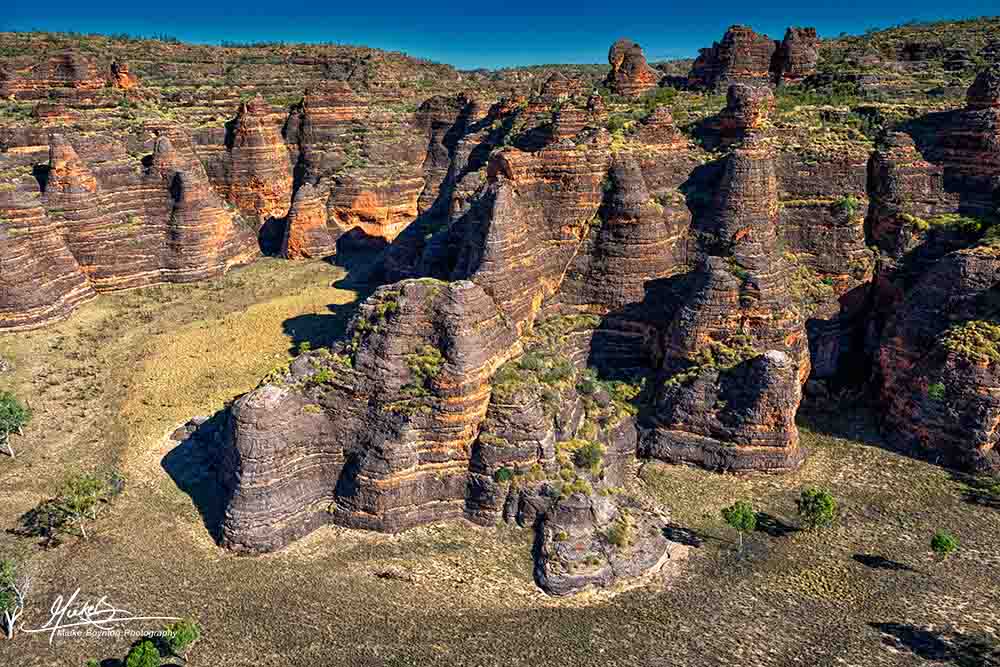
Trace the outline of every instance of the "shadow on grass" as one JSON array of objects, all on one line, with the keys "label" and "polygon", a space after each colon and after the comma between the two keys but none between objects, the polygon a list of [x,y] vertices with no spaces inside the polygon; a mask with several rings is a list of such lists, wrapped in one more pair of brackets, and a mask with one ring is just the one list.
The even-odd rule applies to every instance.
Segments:
[{"label": "shadow on grass", "polygon": [[1000,478],[982,475],[979,476],[955,471],[951,473],[952,479],[962,487],[962,498],[964,502],[974,505],[991,509],[1000,510]]},{"label": "shadow on grass", "polygon": [[865,554],[855,554],[851,559],[860,564],[872,569],[891,571],[917,572],[918,571],[906,564],[891,560],[879,555]]},{"label": "shadow on grass", "polygon": [[227,493],[220,484],[218,477],[220,449],[229,408],[223,408],[194,429],[162,458],[161,465],[177,486],[190,497],[201,515],[204,525],[217,544],[221,537],[221,529],[225,508],[228,501]]},{"label": "shadow on grass", "polygon": [[283,330],[292,340],[292,345],[289,350],[289,354],[297,354],[302,343],[307,343],[313,348],[328,347],[343,337],[348,322],[357,310],[358,306],[380,286],[374,278],[373,269],[380,254],[375,251],[366,252],[356,251],[332,256],[324,260],[347,271],[345,276],[331,285],[336,288],[356,292],[356,298],[350,302],[342,304],[327,304],[327,313],[316,313],[299,315],[283,321]]},{"label": "shadow on grass", "polygon": [[674,524],[668,524],[663,530],[664,536],[670,541],[691,547],[700,548],[704,545],[706,539],[712,539],[702,534],[697,531]]},{"label": "shadow on grass", "polygon": [[764,533],[774,538],[781,538],[800,531],[800,529],[785,522],[779,518],[765,512],[758,512],[756,516],[757,522],[756,527],[756,531]]},{"label": "shadow on grass", "polygon": [[939,632],[901,623],[869,623],[870,626],[888,636],[883,638],[883,643],[894,648],[903,648],[921,659],[965,667],[1000,667],[1000,647],[989,635],[976,635],[949,631]]}]

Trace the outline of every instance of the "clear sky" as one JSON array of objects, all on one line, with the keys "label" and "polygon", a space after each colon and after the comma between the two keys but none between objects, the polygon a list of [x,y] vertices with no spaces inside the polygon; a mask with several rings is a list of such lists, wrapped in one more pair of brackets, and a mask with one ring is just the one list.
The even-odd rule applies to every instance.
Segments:
[{"label": "clear sky", "polygon": [[912,20],[963,18],[1000,13],[993,0],[845,0],[823,3],[798,0],[766,3],[755,0],[671,1],[617,0],[545,0],[510,2],[503,0],[407,0],[277,0],[231,0],[46,0],[6,0],[0,13],[0,30],[38,30],[171,35],[189,42],[212,43],[234,41],[339,42],[400,51],[463,68],[516,66],[529,64],[606,62],[607,47],[618,37],[628,37],[640,43],[650,60],[689,57],[721,36],[727,26],[740,22],[779,39],[788,25],[816,26],[821,36],[832,37],[844,32],[858,34],[871,27],[884,27]]}]

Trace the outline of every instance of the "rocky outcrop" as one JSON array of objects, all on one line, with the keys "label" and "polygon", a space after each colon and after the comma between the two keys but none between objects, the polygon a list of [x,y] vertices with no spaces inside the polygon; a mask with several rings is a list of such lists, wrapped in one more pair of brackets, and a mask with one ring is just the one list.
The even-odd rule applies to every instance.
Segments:
[{"label": "rocky outcrop", "polygon": [[667,332],[663,378],[653,422],[643,439],[642,448],[647,455],[675,462],[693,462],[716,468],[781,470],[796,467],[802,460],[794,418],[801,395],[800,387],[809,373],[809,355],[803,315],[792,304],[786,279],[790,267],[777,249],[778,197],[773,155],[752,142],[731,156],[711,214],[699,223],[699,244],[706,257],[690,279],[690,292],[678,309]]},{"label": "rocky outcrop", "polygon": [[689,86],[723,91],[735,83],[761,84],[771,80],[772,61],[777,49],[776,43],[766,35],[758,34],[746,26],[734,25],[729,28],[720,42],[714,43],[712,47],[700,50],[700,54],[693,64],[688,79]]},{"label": "rocky outcrop", "polygon": [[82,54],[74,51],[64,51],[40,60],[35,58],[7,61],[0,69],[0,97],[13,97],[24,100],[59,98],[83,102],[93,97],[98,90],[105,86],[105,78],[92,60]]},{"label": "rocky outcrop", "polygon": [[610,48],[608,58],[611,69],[605,81],[605,85],[613,92],[622,96],[635,98],[656,87],[662,77],[661,73],[649,66],[640,46],[628,39],[619,39]]},{"label": "rocky outcrop", "polygon": [[64,240],[60,223],[48,215],[42,204],[41,194],[33,178],[23,183],[0,187],[0,329],[7,330],[27,329],[67,317],[77,306],[93,298],[95,294]]},{"label": "rocky outcrop", "polygon": [[489,401],[489,379],[500,364],[521,351],[515,334],[483,289],[467,281],[444,283],[432,280],[415,280],[384,287],[366,301],[347,329],[347,339],[332,350],[301,355],[286,372],[237,401],[232,412],[230,439],[223,462],[222,483],[232,493],[223,527],[223,540],[229,547],[257,551],[273,550],[325,522],[392,532],[426,522],[461,516],[465,505],[465,489],[471,449]]},{"label": "rocky outcrop", "polygon": [[542,589],[553,595],[566,595],[590,588],[608,588],[626,581],[630,582],[661,569],[669,561],[686,557],[687,547],[670,541],[666,536],[667,521],[664,517],[606,496],[575,494],[557,502],[542,516],[539,527],[539,544],[535,567],[536,580]]},{"label": "rocky outcrop", "polygon": [[667,148],[675,148],[687,145],[687,140],[676,124],[670,109],[666,106],[658,106],[647,116],[643,119],[636,133],[636,139],[644,144]]},{"label": "rocky outcrop", "polygon": [[882,379],[882,398],[886,407],[885,426],[887,436],[902,449],[914,451],[946,464],[976,470],[1000,471],[1000,453],[997,449],[997,430],[1000,425],[1000,400],[996,397],[1000,381],[1000,322],[996,308],[996,286],[1000,281],[1000,254],[995,246],[983,245],[951,253],[939,261],[905,297],[885,328],[877,358]]},{"label": "rocky outcrop", "polygon": [[729,28],[720,42],[715,42],[711,48],[701,49],[688,76],[688,84],[693,87],[710,89],[721,92],[733,84],[740,83],[754,85],[797,82],[816,72],[819,42],[814,28],[788,28],[783,39],[780,43],[765,35],[757,33],[747,26],[734,25]]},{"label": "rocky outcrop", "polygon": [[761,134],[767,125],[775,104],[774,94],[767,85],[734,84],[728,87],[726,106],[716,120],[721,146],[728,146],[740,143],[750,134]]},{"label": "rocky outcrop", "polygon": [[[175,130],[156,139],[154,150],[143,169],[117,143],[100,137],[74,137],[75,144],[62,134],[53,134],[48,147],[49,160],[43,172],[44,192],[40,194],[35,180],[33,193],[13,188],[9,222],[15,242],[8,250],[33,272],[30,279],[20,274],[26,269],[16,264],[4,267],[9,276],[21,275],[19,287],[8,288],[0,304],[6,314],[0,324],[3,329],[35,326],[63,317],[94,293],[169,282],[186,282],[218,276],[233,266],[251,261],[259,253],[255,233],[230,212],[210,185],[206,173],[183,132]],[[39,220],[29,231],[20,224],[29,219]],[[31,297],[17,293],[34,285]]]},{"label": "rocky outcrop", "polygon": [[134,74],[130,73],[128,64],[125,62],[113,61],[110,66],[109,79],[111,86],[118,89],[127,91],[137,88],[139,83],[138,79]]},{"label": "rocky outcrop", "polygon": [[335,254],[337,241],[340,235],[339,231],[328,226],[325,202],[318,189],[307,183],[300,187],[295,195],[285,228],[281,250],[282,256],[288,259],[302,259],[323,258]]},{"label": "rocky outcrop", "polygon": [[649,284],[683,270],[685,262],[686,229],[671,224],[665,219],[663,207],[650,195],[637,161],[624,155],[614,160],[609,171],[609,193],[591,224],[589,233],[566,272],[559,296],[560,303],[571,304],[587,312],[604,315],[644,301]]},{"label": "rocky outcrop", "polygon": [[217,184],[225,199],[260,228],[269,220],[285,218],[291,204],[292,190],[292,168],[288,153],[269,106],[259,94],[250,100],[241,104],[236,117],[228,124],[225,142],[226,151]]},{"label": "rocky outcrop", "polygon": [[772,65],[772,70],[779,81],[787,83],[800,81],[816,72],[818,58],[819,42],[815,28],[801,28],[791,27],[786,30],[785,35],[776,53],[776,63]]}]

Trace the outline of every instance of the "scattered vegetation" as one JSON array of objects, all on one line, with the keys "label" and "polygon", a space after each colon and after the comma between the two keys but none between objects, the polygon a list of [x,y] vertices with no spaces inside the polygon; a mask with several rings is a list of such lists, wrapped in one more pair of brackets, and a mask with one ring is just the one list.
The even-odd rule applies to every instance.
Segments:
[{"label": "scattered vegetation", "polygon": [[958,549],[959,545],[959,540],[950,532],[943,530],[939,530],[933,536],[930,543],[932,552],[940,559],[944,560]]},{"label": "scattered vegetation", "polygon": [[174,623],[167,627],[166,640],[168,646],[170,650],[174,655],[183,656],[190,648],[201,636],[201,628],[193,619],[183,619]]},{"label": "scattered vegetation", "polygon": [[712,370],[723,372],[730,370],[758,354],[749,335],[738,333],[729,337],[728,341],[712,340],[698,351],[690,366],[683,370],[672,375],[663,382],[667,388],[686,384],[699,376],[705,371]]},{"label": "scattered vegetation", "polygon": [[990,321],[980,320],[970,320],[951,326],[944,334],[939,343],[942,348],[974,362],[985,363],[995,363],[1000,362],[1000,325]]},{"label": "scattered vegetation", "polygon": [[13,639],[16,633],[19,620],[25,608],[27,597],[30,591],[33,579],[28,575],[23,566],[11,559],[0,560],[0,626],[8,639]]},{"label": "scattered vegetation", "polygon": [[634,526],[631,519],[625,511],[623,510],[619,517],[614,521],[607,531],[606,538],[608,542],[618,548],[623,549],[629,547],[634,538]]},{"label": "scattered vegetation", "polygon": [[20,402],[12,393],[0,390],[0,446],[13,458],[15,453],[10,441],[10,435],[15,434],[21,434],[31,418],[31,410]]},{"label": "scattered vegetation", "polygon": [[737,531],[739,540],[739,548],[742,552],[743,546],[743,539],[744,533],[752,532],[756,528],[757,522],[757,516],[752,506],[749,502],[740,500],[728,507],[722,509],[721,513],[724,520],[728,525]]},{"label": "scattered vegetation", "polygon": [[96,520],[102,509],[108,506],[124,490],[124,478],[114,473],[105,477],[92,474],[78,474],[69,476],[62,484],[56,496],[41,503],[20,518],[18,527],[14,532],[19,536],[41,538],[44,546],[56,546],[64,535],[78,535],[84,539],[88,538],[86,525]]},{"label": "scattered vegetation", "polygon": [[831,526],[835,521],[837,514],[837,506],[834,498],[827,490],[811,487],[802,491],[797,503],[798,514],[802,523],[810,529],[814,530]]},{"label": "scattered vegetation", "polygon": [[927,397],[931,400],[938,402],[944,401],[946,394],[946,388],[944,384],[940,382],[936,382],[929,385],[927,389]]},{"label": "scattered vegetation", "polygon": [[577,467],[589,469],[593,475],[597,475],[601,467],[605,449],[601,444],[589,441],[575,450],[573,454],[573,462]]}]

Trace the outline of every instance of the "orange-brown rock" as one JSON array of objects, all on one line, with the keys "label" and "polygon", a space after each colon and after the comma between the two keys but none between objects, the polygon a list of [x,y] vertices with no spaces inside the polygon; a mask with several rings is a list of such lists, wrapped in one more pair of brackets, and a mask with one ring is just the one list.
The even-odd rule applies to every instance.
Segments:
[{"label": "orange-brown rock", "polygon": [[0,186],[0,330],[15,330],[31,328],[67,317],[79,305],[93,298],[95,294],[65,242],[61,224],[46,213],[37,184],[33,179],[20,184]]},{"label": "orange-brown rock", "polygon": [[13,96],[19,99],[45,99],[54,97],[78,100],[82,101],[93,96],[96,91],[105,86],[105,80],[98,68],[88,57],[74,51],[63,51],[40,61],[34,58],[26,58],[6,62],[0,69],[0,96],[5,97]]},{"label": "orange-brown rock", "polygon": [[288,259],[301,259],[322,258],[335,254],[338,233],[327,225],[326,204],[318,189],[308,183],[301,186],[295,195],[286,226],[282,244],[281,255]]},{"label": "orange-brown rock", "polygon": [[699,223],[698,241],[707,257],[690,278],[689,295],[679,307],[666,334],[663,384],[659,394],[653,424],[643,438],[644,451],[654,457],[677,462],[693,462],[710,467],[738,469],[784,469],[796,467],[802,460],[795,420],[802,385],[809,374],[809,351],[803,317],[790,300],[787,262],[777,247],[778,191],[773,155],[753,141],[728,157],[725,174],[710,215]]},{"label": "orange-brown rock", "polygon": [[271,219],[282,219],[290,209],[292,193],[292,164],[270,107],[258,93],[254,98],[241,104],[235,119],[227,126],[226,151],[222,167],[221,182],[217,185],[226,199],[259,227]]},{"label": "orange-brown rock", "polygon": [[645,92],[656,87],[662,77],[661,73],[648,65],[644,54],[640,46],[628,39],[618,39],[609,50],[608,59],[611,69],[605,82],[606,86],[614,93],[628,97],[639,97]]},{"label": "orange-brown rock", "polygon": [[727,31],[720,42],[714,43],[712,47],[700,50],[700,54],[693,64],[689,77],[689,85],[722,91],[735,83],[759,84],[771,80],[772,60],[777,49],[777,43],[766,35],[756,33],[749,26],[733,25]]},{"label": "orange-brown rock", "polygon": [[641,122],[636,133],[637,140],[645,144],[666,147],[679,147],[687,144],[687,140],[677,127],[670,109],[665,104],[657,107],[647,116]]},{"label": "orange-brown rock", "polygon": [[882,398],[886,407],[884,428],[889,439],[903,450],[917,452],[942,463],[974,470],[1000,471],[997,430],[1000,425],[1000,363],[994,354],[1000,337],[993,293],[1000,278],[1000,254],[994,246],[983,245],[947,254],[909,291],[887,323],[878,353]]},{"label": "orange-brown rock", "polygon": [[413,280],[382,288],[366,301],[348,327],[347,340],[330,354],[312,353],[298,357],[287,375],[244,396],[233,407],[229,444],[223,461],[222,482],[231,494],[223,527],[223,542],[232,548],[268,552],[326,522],[393,532],[415,525],[463,516],[471,447],[490,400],[489,379],[500,364],[521,351],[515,334],[484,290],[468,281]]},{"label": "orange-brown rock", "polygon": [[776,79],[787,83],[800,81],[804,78],[815,73],[817,68],[819,42],[815,28],[806,28],[788,27],[776,54],[776,62],[772,66]]},{"label": "orange-brown rock", "polygon": [[138,78],[134,74],[130,73],[128,64],[126,62],[112,61],[110,68],[109,77],[112,87],[122,90],[131,90],[137,88],[139,84]]}]

